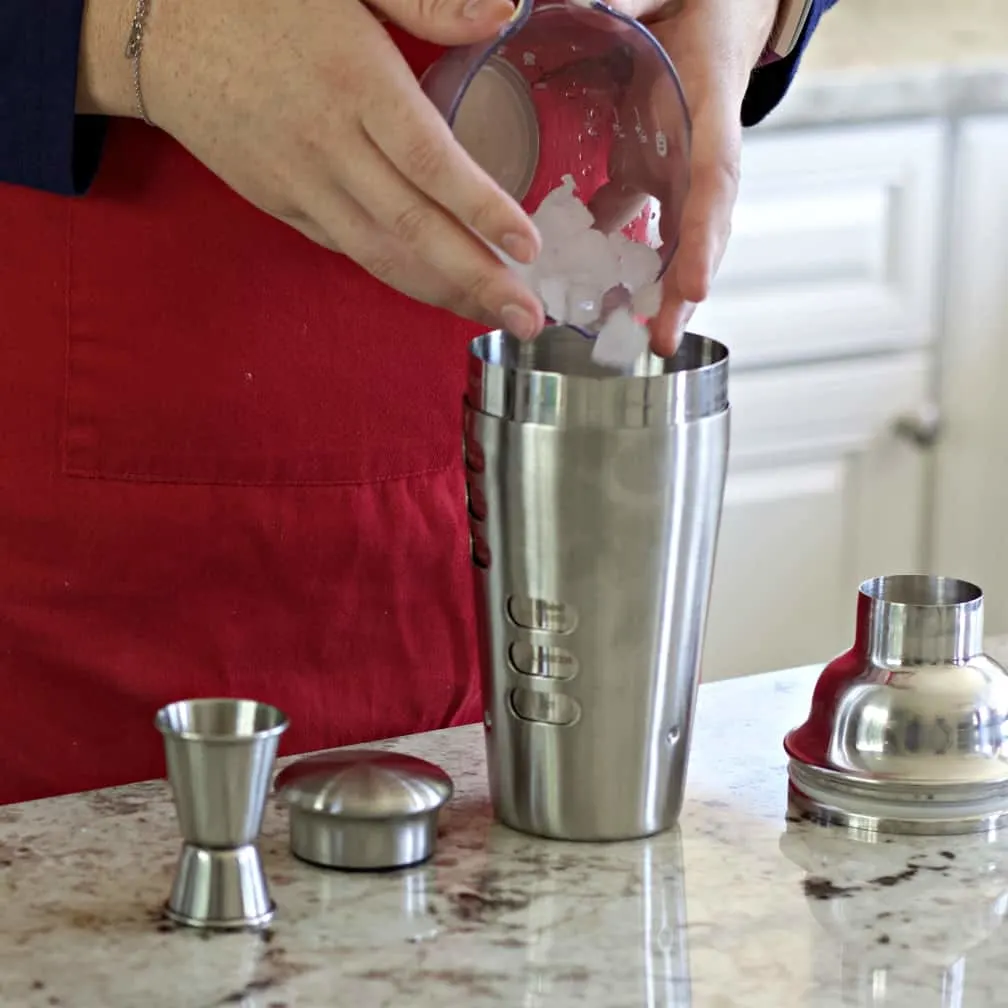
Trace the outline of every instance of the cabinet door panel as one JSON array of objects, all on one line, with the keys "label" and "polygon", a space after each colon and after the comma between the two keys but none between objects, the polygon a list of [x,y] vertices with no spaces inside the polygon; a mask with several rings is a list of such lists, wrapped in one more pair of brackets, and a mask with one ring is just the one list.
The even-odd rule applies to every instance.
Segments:
[{"label": "cabinet door panel", "polygon": [[929,121],[906,124],[749,134],[744,148],[740,194],[733,221],[733,234],[709,301],[698,309],[692,327],[726,342],[732,349],[735,369],[928,345],[936,334],[936,289],[945,135],[942,125]]},{"label": "cabinet door panel", "polygon": [[838,615],[843,609],[844,488],[845,468],[841,459],[830,462],[741,474],[732,479],[726,493],[717,567],[703,666],[703,677],[706,682],[746,673],[814,662],[838,649]]},{"label": "cabinet door panel", "polygon": [[733,426],[732,449],[702,670],[706,681],[826,660],[850,645],[857,585],[868,576],[918,571],[923,565],[927,452],[900,434],[900,419],[926,403],[930,387],[931,358],[925,351],[869,361],[799,367],[737,376],[732,381]]}]

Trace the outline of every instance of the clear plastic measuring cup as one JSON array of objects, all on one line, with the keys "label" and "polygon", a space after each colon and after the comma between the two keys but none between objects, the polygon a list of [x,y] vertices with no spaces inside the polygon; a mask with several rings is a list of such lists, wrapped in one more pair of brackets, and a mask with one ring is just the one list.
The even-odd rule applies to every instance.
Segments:
[{"label": "clear plastic measuring cup", "polygon": [[[676,71],[664,49],[643,25],[596,0],[522,0],[510,25],[496,40],[450,50],[423,75],[420,83],[469,154],[531,214],[568,179],[576,197],[592,214],[595,229],[607,235],[617,232],[660,253],[647,259],[651,284],[663,274],[675,250],[689,175],[690,121]],[[581,328],[593,329],[588,320],[566,319]],[[605,295],[613,303],[619,284]]]}]

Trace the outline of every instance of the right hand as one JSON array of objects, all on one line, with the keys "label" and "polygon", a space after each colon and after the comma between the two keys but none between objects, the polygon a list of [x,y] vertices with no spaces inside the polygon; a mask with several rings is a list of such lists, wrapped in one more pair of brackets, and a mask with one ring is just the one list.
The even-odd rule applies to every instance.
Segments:
[{"label": "right hand", "polygon": [[[142,65],[144,96],[150,118],[248,201],[326,247],[349,256],[375,277],[409,296],[489,325],[502,325],[520,336],[533,337],[545,323],[539,299],[472,232],[526,264],[537,256],[541,240],[527,214],[468,157],[425,94],[378,18],[391,20],[417,37],[448,46],[494,37],[514,10],[508,0],[373,0],[374,14],[359,0],[153,0],[146,28]],[[122,57],[134,0],[89,0],[85,19],[78,98],[79,110],[135,116],[129,61]]]}]

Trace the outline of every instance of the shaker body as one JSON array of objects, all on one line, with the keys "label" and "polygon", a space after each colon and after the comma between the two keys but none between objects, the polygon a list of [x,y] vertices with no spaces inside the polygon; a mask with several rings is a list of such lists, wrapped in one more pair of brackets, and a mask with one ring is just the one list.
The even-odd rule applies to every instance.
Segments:
[{"label": "shaker body", "polygon": [[591,343],[570,330],[555,328],[524,348],[500,333],[475,340],[466,415],[465,445],[489,776],[495,812],[504,823],[528,833],[577,840],[614,840],[652,835],[674,825],[681,809],[728,455],[727,350],[712,341],[689,335],[678,362],[647,356],[632,375],[613,374],[590,364]]}]

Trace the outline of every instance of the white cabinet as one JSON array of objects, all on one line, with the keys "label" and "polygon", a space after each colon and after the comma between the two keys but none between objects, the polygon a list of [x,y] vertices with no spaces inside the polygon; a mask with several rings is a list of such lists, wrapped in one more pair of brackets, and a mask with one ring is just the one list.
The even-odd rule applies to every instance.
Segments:
[{"label": "white cabinet", "polygon": [[[698,311],[692,327],[726,342],[732,351],[733,444],[704,661],[704,678],[709,680],[828,659],[850,644],[856,587],[867,576],[916,570],[969,578],[986,591],[988,634],[1008,633],[1008,240],[1008,114],[960,119],[755,133],[748,136],[733,237],[710,302]],[[908,436],[930,412],[938,414],[937,438]]]},{"label": "white cabinet", "polygon": [[698,309],[693,327],[715,335],[730,346],[734,369],[904,349],[934,341],[938,303],[936,278],[944,171],[945,130],[939,122],[929,122],[750,134],[743,149],[742,178],[731,239],[709,301]]},{"label": "white cabinet", "polygon": [[920,448],[898,434],[899,419],[917,409],[928,395],[931,377],[930,355],[921,350],[874,360],[797,366],[741,375],[732,379],[733,443],[703,664],[704,681],[829,659],[850,645],[856,589],[862,579],[882,573],[914,571],[920,566],[926,515],[925,499],[926,459]]},{"label": "white cabinet", "polygon": [[940,346],[938,367],[942,426],[935,462],[934,487],[934,545],[932,565],[936,572],[967,577],[985,589],[987,634],[1008,633],[1008,410],[1008,115],[975,118],[962,124],[958,139],[953,192],[945,331]]},{"label": "white cabinet", "polygon": [[691,327],[727,343],[732,353],[732,449],[703,666],[705,681],[825,660],[850,646],[857,585],[867,576],[921,570],[926,560],[928,451],[898,433],[902,418],[925,412],[932,397],[933,345],[937,333],[939,252],[946,135],[939,123],[923,123],[752,135],[745,147],[742,184],[731,244],[710,301],[699,310]]}]

